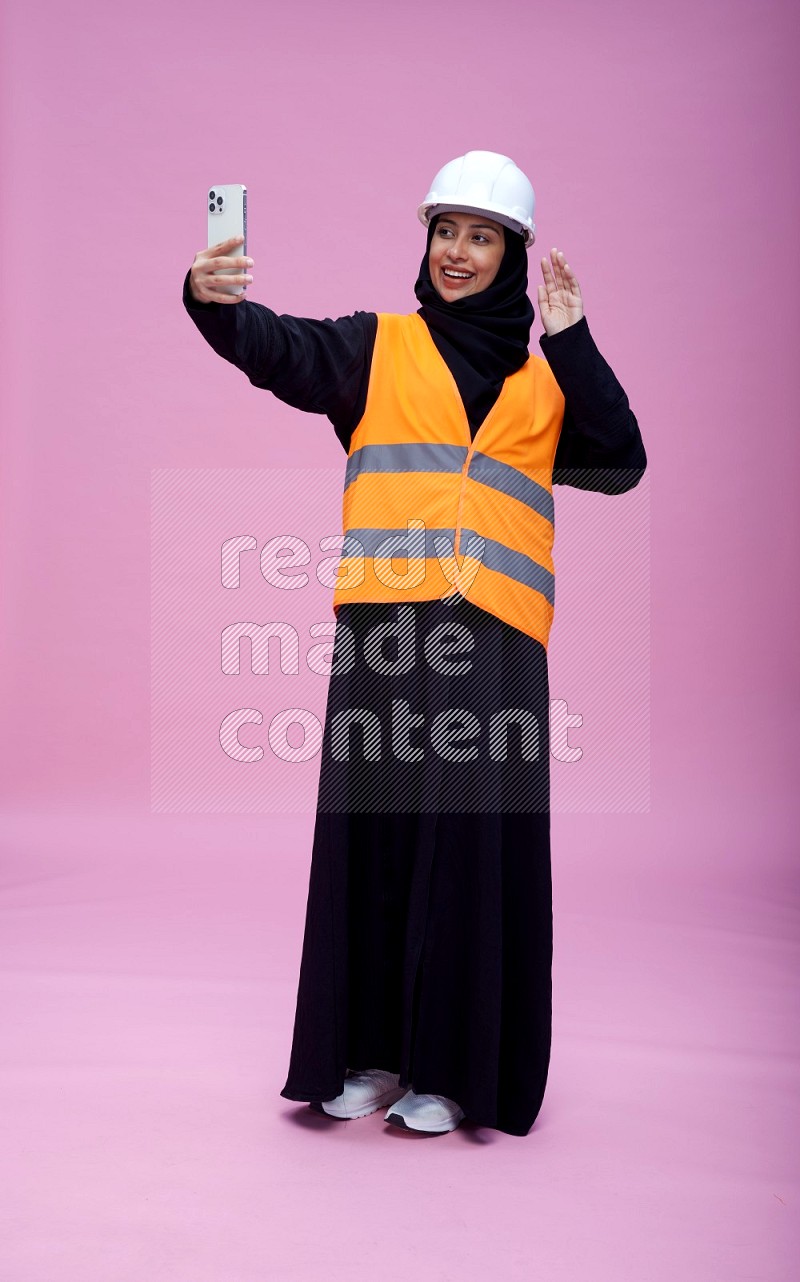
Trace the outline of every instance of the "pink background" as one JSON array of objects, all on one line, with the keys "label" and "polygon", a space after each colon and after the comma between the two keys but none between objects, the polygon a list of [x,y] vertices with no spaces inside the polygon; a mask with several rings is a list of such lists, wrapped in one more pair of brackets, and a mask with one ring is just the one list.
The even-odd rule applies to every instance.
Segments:
[{"label": "pink background", "polygon": [[[789,767],[796,755],[797,307],[796,19],[789,5],[744,3],[493,5],[239,4],[16,4],[2,16],[3,281],[2,658],[2,947],[6,1193],[5,1273],[16,1282],[49,1282],[56,1273],[90,1282],[375,1278],[639,1279],[788,1278],[797,1242],[797,899]],[[425,237],[413,211],[441,163],[473,146],[509,153],[531,177],[537,196],[532,298],[541,254],[557,244],[577,271],[592,333],[626,389],[647,443],[651,504],[651,809],[640,813],[554,813],[554,1052],[544,1109],[525,1140],[468,1126],[421,1146],[373,1117],[337,1125],[283,1100],[314,814],[163,813],[151,810],[151,475],[154,469],[344,467],[330,423],[286,408],[208,350],[180,305],[181,279],[205,240],[204,188],[213,181],[248,183],[255,300],[300,316],[414,308],[412,288]],[[602,498],[559,492],[556,519],[583,522]],[[569,660],[557,610],[550,670]]]}]

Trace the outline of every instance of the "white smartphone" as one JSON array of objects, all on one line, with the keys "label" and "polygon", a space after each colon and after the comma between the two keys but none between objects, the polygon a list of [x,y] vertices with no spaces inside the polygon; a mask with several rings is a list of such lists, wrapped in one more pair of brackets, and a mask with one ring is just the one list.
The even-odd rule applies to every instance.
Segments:
[{"label": "white smartphone", "polygon": [[[233,256],[247,256],[247,187],[242,184],[219,184],[208,188],[207,197],[208,223],[208,248],[235,236],[244,236],[243,246],[234,250]],[[246,290],[246,285],[220,285],[221,291],[229,294],[240,295]],[[213,273],[217,277],[242,274],[243,268],[224,268]]]}]

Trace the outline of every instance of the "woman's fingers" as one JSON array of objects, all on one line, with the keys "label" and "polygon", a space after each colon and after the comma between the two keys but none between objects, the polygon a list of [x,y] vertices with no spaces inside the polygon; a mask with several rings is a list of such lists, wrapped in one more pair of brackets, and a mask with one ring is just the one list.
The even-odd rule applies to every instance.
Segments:
[{"label": "woman's fingers", "polygon": [[581,293],[578,282],[562,251],[558,251],[558,259],[563,281],[563,287],[570,293],[580,297]]},{"label": "woman's fingers", "polygon": [[215,288],[222,284],[228,285],[233,284],[247,284],[252,283],[253,277],[249,274],[245,273],[237,274],[227,274],[223,277],[218,279],[214,274],[206,273],[204,280],[208,287]]},{"label": "woman's fingers", "polygon": [[564,285],[564,280],[562,266],[563,253],[555,248],[551,248],[550,257],[542,257],[542,266],[543,274],[547,283],[551,283],[555,288],[562,288]]},{"label": "woman's fingers", "polygon": [[243,243],[243,237],[239,235],[227,239],[214,245],[204,252],[208,255],[216,255],[223,252],[237,244]]},{"label": "woman's fingers", "polygon": [[543,257],[541,261],[542,270],[548,294],[553,290],[560,290],[580,296],[580,289],[576,278],[565,258],[564,252],[553,247],[550,252],[550,258]]},{"label": "woman's fingers", "polygon": [[[210,251],[202,251],[197,254],[190,275],[192,295],[202,302],[237,303],[244,299],[247,286],[252,282],[253,278],[248,271],[235,272],[236,268],[249,267],[254,263],[252,259],[227,256],[221,254],[215,255]],[[241,294],[232,294],[227,291],[233,285],[241,285],[245,287]],[[241,240],[241,237],[233,237],[233,241]],[[234,271],[222,271],[233,267]],[[221,242],[224,247],[230,242]]]},{"label": "woman's fingers", "polygon": [[253,260],[243,257],[219,256],[221,257],[208,258],[200,260],[206,265],[205,270],[211,272],[217,271],[226,268],[248,268],[253,264]]},{"label": "woman's fingers", "polygon": [[237,235],[197,252],[190,274],[192,294],[202,302],[238,303],[244,299],[245,292],[233,295],[226,291],[232,285],[242,285],[246,287],[253,279],[247,270],[254,265],[254,260],[244,256],[234,256],[233,251],[242,245],[243,236]]},{"label": "woman's fingers", "polygon": [[581,291],[577,279],[568,264],[566,265],[566,269],[568,276],[569,285],[571,292],[579,297],[581,296]]},{"label": "woman's fingers", "polygon": [[563,252],[558,250],[554,247],[551,251],[551,255],[553,262],[553,269],[558,288],[568,290],[568,287],[563,268],[564,260],[564,256]]},{"label": "woman's fingers", "polygon": [[566,287],[569,293],[577,297],[581,297],[580,287],[574,273],[566,261],[563,268]]},{"label": "woman's fingers", "polygon": [[564,252],[552,247],[549,258],[544,256],[540,261],[545,284],[537,286],[540,313],[547,333],[551,334],[575,322],[579,315],[583,314],[581,291],[576,278],[565,258]]},{"label": "woman's fingers", "polygon": [[221,285],[242,284],[250,284],[253,280],[252,275],[247,272],[233,273],[220,271],[219,276],[214,269],[209,268],[195,271],[192,278],[206,288],[217,288]]}]

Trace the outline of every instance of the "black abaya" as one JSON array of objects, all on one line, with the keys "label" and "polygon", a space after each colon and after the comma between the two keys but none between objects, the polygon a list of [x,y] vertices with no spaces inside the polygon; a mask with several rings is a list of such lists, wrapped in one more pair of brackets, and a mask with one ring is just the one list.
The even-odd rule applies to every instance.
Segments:
[{"label": "black abaya", "polygon": [[[550,860],[548,686],[544,646],[461,598],[451,607],[440,601],[414,603],[420,660],[398,680],[374,676],[363,662],[348,675],[330,680],[295,1027],[285,1099],[322,1101],[341,1094],[347,1069],[380,1068],[400,1074],[400,1084],[457,1100],[469,1120],[513,1134],[526,1135],[541,1106],[549,1063],[551,1028],[552,901]],[[339,763],[331,762],[331,727],[336,713],[358,705],[385,710],[391,697],[403,697],[430,722],[436,709],[469,708],[480,724],[481,755],[476,763],[443,763],[422,728],[415,738],[426,754],[405,800],[421,800],[416,812],[399,813],[392,803],[400,794],[404,764],[395,766],[398,783],[375,795],[378,762],[363,770],[355,734],[347,779],[354,782],[350,812],[343,812]],[[457,621],[475,637],[472,672],[444,677],[422,661],[422,641],[437,623]],[[489,715],[512,705],[533,713],[540,729],[535,759],[521,762],[521,737],[510,733],[507,763],[487,763]],[[352,628],[361,657],[367,632],[396,617],[396,604],[343,605],[336,628]]]}]

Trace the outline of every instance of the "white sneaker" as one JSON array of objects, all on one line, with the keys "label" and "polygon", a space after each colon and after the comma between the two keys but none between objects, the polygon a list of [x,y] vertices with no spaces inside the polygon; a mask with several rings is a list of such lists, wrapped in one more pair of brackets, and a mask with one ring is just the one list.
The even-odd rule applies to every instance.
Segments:
[{"label": "white sneaker", "polygon": [[390,1107],[385,1115],[384,1120],[397,1126],[429,1134],[440,1134],[454,1130],[465,1116],[464,1112],[456,1102],[444,1096],[433,1094],[417,1094],[410,1088],[401,1099]]},{"label": "white sneaker", "polygon": [[399,1087],[399,1075],[382,1070],[374,1069],[350,1074],[345,1080],[343,1093],[331,1100],[311,1105],[317,1111],[321,1111],[332,1117],[343,1119],[356,1118],[368,1115],[396,1099],[406,1089]]}]

